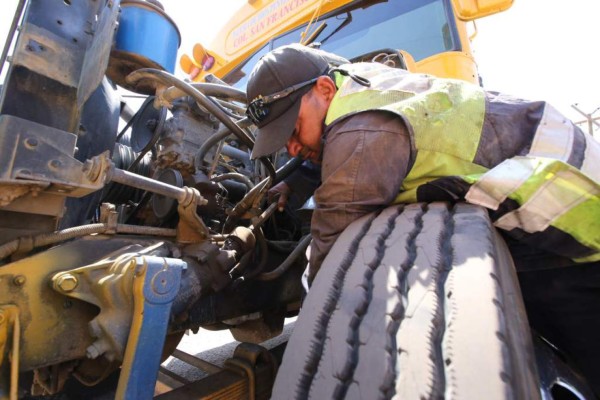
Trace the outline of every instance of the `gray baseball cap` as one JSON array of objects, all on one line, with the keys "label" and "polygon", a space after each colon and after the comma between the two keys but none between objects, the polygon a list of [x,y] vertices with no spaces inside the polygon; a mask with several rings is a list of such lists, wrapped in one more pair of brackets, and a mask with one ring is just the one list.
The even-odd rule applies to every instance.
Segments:
[{"label": "gray baseball cap", "polygon": [[294,130],[300,107],[302,96],[308,92],[318,77],[327,74],[329,68],[328,53],[299,44],[293,44],[277,48],[263,56],[255,66],[249,77],[247,88],[247,97],[250,101],[247,114],[253,121],[257,127],[255,144],[250,157],[253,159],[271,154],[284,147]]}]

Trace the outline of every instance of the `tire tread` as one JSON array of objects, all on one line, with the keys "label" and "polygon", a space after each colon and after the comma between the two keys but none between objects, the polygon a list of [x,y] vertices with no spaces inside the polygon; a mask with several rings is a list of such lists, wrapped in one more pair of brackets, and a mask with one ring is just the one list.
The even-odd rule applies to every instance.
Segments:
[{"label": "tire tread", "polygon": [[413,398],[508,399],[527,394],[527,398],[539,398],[534,388],[536,383],[535,366],[531,366],[532,348],[522,337],[529,334],[515,276],[501,269],[513,268],[508,251],[493,228],[485,210],[472,205],[460,204],[450,208],[444,203],[391,206],[379,213],[361,218],[344,231],[327,257],[305,301],[275,383],[273,399],[293,398],[298,399],[372,399]]}]

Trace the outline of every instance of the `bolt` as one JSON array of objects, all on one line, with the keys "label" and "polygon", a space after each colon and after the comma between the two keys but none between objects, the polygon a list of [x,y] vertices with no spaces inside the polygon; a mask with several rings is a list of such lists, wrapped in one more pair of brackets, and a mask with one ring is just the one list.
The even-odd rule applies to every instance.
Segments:
[{"label": "bolt", "polygon": [[[137,266],[137,268],[135,270],[135,276],[141,276],[144,274],[146,270],[146,266],[144,264]],[[135,263],[135,262],[136,261],[132,262]]]},{"label": "bolt", "polygon": [[55,169],[59,169],[61,166],[62,165],[60,161],[55,159],[56,160],[51,160],[49,163],[49,167]]},{"label": "bolt", "polygon": [[98,322],[97,318],[89,322],[89,331],[93,338],[99,338],[102,333],[102,329],[99,322]]},{"label": "bolt", "polygon": [[32,149],[38,146],[38,140],[35,138],[28,138],[25,140],[25,144],[27,148]]},{"label": "bolt", "polygon": [[86,350],[86,356],[90,359],[94,359],[98,358],[101,354],[100,350],[97,348],[95,344],[91,344]]},{"label": "bolt", "polygon": [[78,285],[78,282],[77,277],[69,273],[59,276],[56,282],[56,287],[60,289],[61,291],[66,292],[70,292],[74,290]]},{"label": "bolt", "polygon": [[152,279],[151,284],[152,282],[152,288],[154,292],[160,295],[163,295],[169,292],[169,290],[171,287],[169,279],[169,274],[164,269],[155,274]]},{"label": "bolt", "polygon": [[95,181],[100,177],[101,171],[101,167],[99,162],[98,162],[94,159],[89,159],[85,161],[85,162],[82,170],[90,181]]},{"label": "bolt", "polygon": [[145,125],[146,125],[147,128],[153,131],[155,130],[158,125],[158,120],[154,119],[151,119],[147,121]]},{"label": "bolt", "polygon": [[13,284],[16,286],[22,286],[24,285],[26,281],[26,277],[22,275],[18,275],[13,278]]}]

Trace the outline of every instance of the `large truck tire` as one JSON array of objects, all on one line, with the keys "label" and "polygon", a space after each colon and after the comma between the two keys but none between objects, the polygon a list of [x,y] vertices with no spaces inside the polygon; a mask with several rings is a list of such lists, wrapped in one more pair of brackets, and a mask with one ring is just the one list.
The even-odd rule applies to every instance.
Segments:
[{"label": "large truck tire", "polygon": [[440,399],[539,399],[540,394],[531,337],[514,267],[507,247],[493,227],[484,209],[463,203],[452,207],[442,203],[390,207],[357,220],[344,231],[325,260],[305,300],[287,347],[273,390],[273,399]]}]

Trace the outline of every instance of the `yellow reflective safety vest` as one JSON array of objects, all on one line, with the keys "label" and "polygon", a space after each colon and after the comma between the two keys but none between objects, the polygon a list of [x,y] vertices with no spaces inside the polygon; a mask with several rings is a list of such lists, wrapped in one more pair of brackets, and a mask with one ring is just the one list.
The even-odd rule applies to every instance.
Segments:
[{"label": "yellow reflective safety vest", "polygon": [[[400,203],[447,200],[464,201],[486,207],[495,225],[515,238],[533,243],[538,247],[580,262],[600,260],[600,144],[545,102],[531,102],[492,92],[462,81],[436,78],[428,75],[416,74],[374,63],[358,63],[340,67],[349,73],[334,72],[337,88],[324,123],[329,125],[360,112],[378,110],[395,113],[404,120],[411,136],[412,163],[395,202]],[[366,88],[348,74],[368,79],[371,85]]]}]

